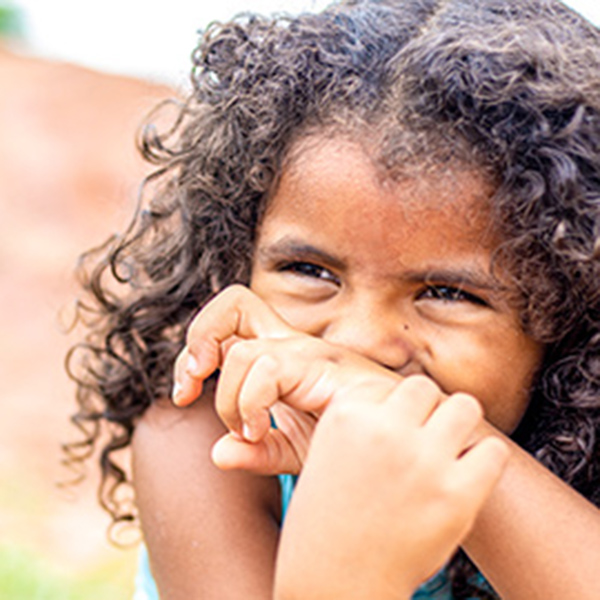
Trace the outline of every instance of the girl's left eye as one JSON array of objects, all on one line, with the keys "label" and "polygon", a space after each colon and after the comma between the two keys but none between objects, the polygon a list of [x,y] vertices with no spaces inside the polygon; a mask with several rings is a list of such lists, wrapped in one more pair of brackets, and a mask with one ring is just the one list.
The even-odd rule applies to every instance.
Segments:
[{"label": "girl's left eye", "polygon": [[441,285],[430,285],[419,295],[419,299],[424,299],[439,300],[445,302],[468,302],[477,305],[484,306],[488,306],[487,302],[478,296],[456,287]]},{"label": "girl's left eye", "polygon": [[293,262],[287,263],[279,267],[280,272],[289,272],[304,277],[322,280],[338,284],[339,280],[338,277],[326,268],[310,262],[296,261],[298,262]]}]

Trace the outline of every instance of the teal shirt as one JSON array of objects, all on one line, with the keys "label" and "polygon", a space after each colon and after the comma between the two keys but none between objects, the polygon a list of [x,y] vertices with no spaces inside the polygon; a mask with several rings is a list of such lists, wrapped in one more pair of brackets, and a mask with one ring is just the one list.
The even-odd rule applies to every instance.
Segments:
[{"label": "teal shirt", "polygon": [[[133,600],[159,600],[159,596],[150,568],[146,548],[143,546],[140,552],[138,570],[135,582],[135,591]],[[413,600],[452,600],[452,596],[449,581],[443,570],[420,587],[413,596]],[[282,503],[282,518],[284,518],[293,492],[296,478],[290,475],[280,475],[279,479],[281,487]]]}]

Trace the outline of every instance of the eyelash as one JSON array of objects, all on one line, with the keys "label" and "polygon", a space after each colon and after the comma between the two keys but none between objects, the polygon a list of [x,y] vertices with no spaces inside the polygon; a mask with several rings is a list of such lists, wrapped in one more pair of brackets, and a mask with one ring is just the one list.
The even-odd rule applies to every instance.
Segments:
[{"label": "eyelash", "polygon": [[481,306],[488,306],[488,303],[480,297],[465,291],[459,288],[447,285],[429,285],[424,292],[419,295],[419,299],[429,299],[438,300],[446,302],[467,302]]},{"label": "eyelash", "polygon": [[[293,261],[278,266],[278,270],[281,272],[290,272],[302,277],[305,277],[339,284],[339,280],[330,270],[326,268],[307,261]],[[324,278],[323,274],[327,274]]]},{"label": "eyelash", "polygon": [[[425,290],[419,294],[418,299],[428,299],[437,300],[445,302],[466,302],[480,306],[490,306],[487,302],[480,297],[454,286],[448,285],[432,285],[427,286]],[[280,264],[277,269],[281,272],[290,272],[299,276],[339,284],[339,279],[328,269],[319,265],[306,261],[294,261]]]}]

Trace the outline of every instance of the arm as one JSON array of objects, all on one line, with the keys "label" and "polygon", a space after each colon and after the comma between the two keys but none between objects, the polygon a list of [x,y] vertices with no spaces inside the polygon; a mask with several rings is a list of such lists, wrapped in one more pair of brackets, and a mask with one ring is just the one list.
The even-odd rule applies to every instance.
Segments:
[{"label": "arm", "polygon": [[210,446],[224,431],[214,411],[211,395],[185,410],[177,409],[167,400],[150,407],[136,429],[132,446],[135,488],[145,540],[149,550],[152,568],[162,600],[172,600],[196,598],[222,600],[256,599],[265,600],[271,597],[275,554],[279,533],[279,488],[275,479],[240,472],[224,473],[215,468],[209,458]]},{"label": "arm", "polygon": [[[501,595],[509,600],[545,600],[600,599],[600,579],[597,575],[597,566],[600,562],[600,515],[598,510],[517,446],[509,442],[511,450],[510,464],[500,483],[484,507],[472,533],[464,544],[464,548]],[[235,296],[231,290],[227,297],[222,297],[213,304],[212,310],[223,310],[224,316],[233,315],[234,319],[198,318],[191,333],[189,350],[203,359],[204,371],[188,373],[182,367],[179,372],[184,379],[182,398],[192,398],[202,378],[220,364],[219,345],[230,336],[240,333],[243,338],[280,339],[289,334],[285,327],[275,322],[272,314],[246,293]],[[236,440],[229,438],[220,447],[219,462],[230,467],[243,465],[249,467],[254,461],[259,471],[265,462]],[[232,430],[240,432],[240,414],[225,407],[222,414]],[[318,403],[306,402],[308,393],[296,403],[297,408],[315,413]],[[492,434],[509,441],[490,425],[482,426],[482,435]],[[325,391],[312,399],[327,401],[332,397],[330,385]],[[343,370],[355,382],[354,364],[353,368]],[[237,391],[233,389],[231,406],[237,406]],[[337,373],[344,363],[338,356],[335,361]],[[264,355],[265,346],[258,346],[257,355]],[[270,465],[265,471],[276,472],[277,465]],[[264,396],[260,395],[258,409],[263,408]],[[307,355],[312,359],[319,354],[312,350]],[[276,373],[286,375],[279,363]],[[294,373],[301,362],[294,359]],[[328,381],[318,378],[318,384]],[[378,380],[381,374],[373,373]]]},{"label": "arm", "polygon": [[598,573],[600,562],[600,511],[593,505],[541,465],[522,449],[497,432],[491,425],[484,425],[483,434],[495,433],[510,445],[510,459],[504,474],[480,513],[473,529],[463,547],[502,597],[508,600],[592,600],[600,598],[600,577]]},{"label": "arm", "polygon": [[[278,554],[275,593],[276,600],[317,600],[327,598],[392,600],[409,599],[417,586],[441,568],[470,528],[480,507],[497,481],[508,456],[508,449],[501,441],[488,436],[471,445],[474,428],[482,417],[482,410],[472,397],[457,394],[440,403],[441,392],[428,379],[413,377],[405,380],[379,403],[357,398],[329,405],[318,424],[284,525]],[[415,392],[419,392],[419,402],[414,401]]]},{"label": "arm", "polygon": [[[188,331],[188,345],[177,361],[175,400],[182,405],[189,404],[202,388],[206,377],[218,366],[221,370],[216,404],[233,434],[220,439],[217,455],[221,466],[254,468],[265,473],[305,465],[288,517],[279,551],[276,599],[291,599],[372,597],[377,599],[409,597],[412,589],[441,566],[465,535],[483,501],[500,474],[507,452],[503,443],[489,439],[470,444],[472,429],[482,416],[475,399],[457,394],[444,402],[444,395],[432,381],[423,377],[403,379],[357,355],[291,329],[261,301],[244,290],[229,289],[200,313]],[[296,419],[295,407],[300,413],[325,414],[308,451],[305,442],[312,434],[312,426]],[[269,429],[268,409],[274,410],[279,429]],[[250,425],[250,438],[240,438],[248,433],[240,424]],[[286,443],[281,438],[283,417]],[[345,401],[333,402],[338,395]]]}]

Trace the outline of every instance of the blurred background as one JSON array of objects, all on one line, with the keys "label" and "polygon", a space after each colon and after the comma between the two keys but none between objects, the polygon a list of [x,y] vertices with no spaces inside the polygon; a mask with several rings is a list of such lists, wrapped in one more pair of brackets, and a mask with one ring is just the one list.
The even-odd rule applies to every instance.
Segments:
[{"label": "blurred background", "polygon": [[[74,408],[73,389],[63,370],[64,355],[74,339],[64,334],[61,323],[68,320],[76,289],[72,277],[78,254],[126,226],[146,167],[137,156],[134,141],[139,122],[159,100],[188,92],[189,57],[197,39],[197,31],[213,20],[222,20],[249,9],[267,14],[317,9],[327,4],[324,0],[222,0],[218,2],[176,0],[148,2],[141,0],[106,0],[96,3],[73,0],[0,1],[0,398],[3,411],[0,420],[0,598],[8,600],[126,600],[132,595],[137,548],[117,548],[108,542],[107,529],[110,521],[95,501],[98,472],[91,464],[85,484],[64,491],[55,485],[69,476],[61,466],[60,443],[74,439],[75,433],[68,420]],[[570,0],[569,4],[591,20],[600,24],[599,0]]]}]

